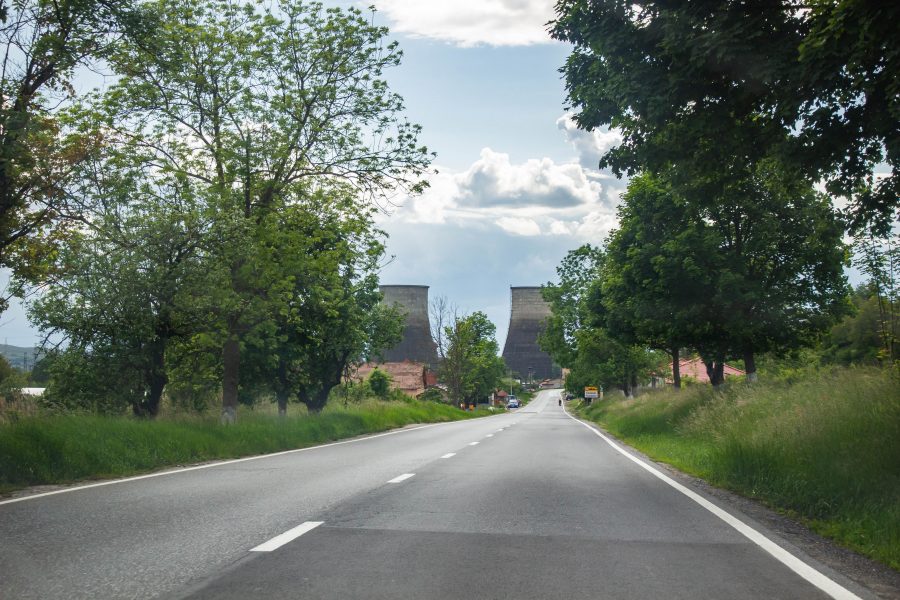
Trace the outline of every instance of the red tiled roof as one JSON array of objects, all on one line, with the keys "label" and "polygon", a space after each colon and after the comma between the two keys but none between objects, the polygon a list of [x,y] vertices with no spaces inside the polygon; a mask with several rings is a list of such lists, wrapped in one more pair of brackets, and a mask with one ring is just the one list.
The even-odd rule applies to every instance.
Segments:
[{"label": "red tiled roof", "polygon": [[[680,373],[682,377],[689,377],[699,382],[708,383],[709,379],[705,365],[699,357],[692,359],[683,359],[679,361]],[[744,375],[745,372],[729,365],[725,363],[724,370],[724,376]]]}]

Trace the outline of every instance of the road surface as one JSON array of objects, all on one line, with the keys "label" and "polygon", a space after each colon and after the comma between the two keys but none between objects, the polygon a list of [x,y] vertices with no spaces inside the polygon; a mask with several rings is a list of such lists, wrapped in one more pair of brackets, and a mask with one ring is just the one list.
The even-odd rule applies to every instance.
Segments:
[{"label": "road surface", "polygon": [[235,598],[398,598],[735,599],[872,598],[871,594],[791,549],[753,522],[669,480],[557,406],[558,391],[544,391],[526,408],[484,419],[418,427],[279,455],[229,462],[0,504],[0,598]]}]

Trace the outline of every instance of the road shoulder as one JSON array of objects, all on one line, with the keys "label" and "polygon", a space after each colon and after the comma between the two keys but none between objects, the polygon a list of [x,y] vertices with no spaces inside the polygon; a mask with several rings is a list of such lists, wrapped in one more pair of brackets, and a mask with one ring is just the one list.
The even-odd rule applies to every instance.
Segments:
[{"label": "road shoulder", "polygon": [[812,559],[886,600],[900,600],[900,573],[886,566],[838,545],[832,541],[817,534],[798,521],[778,512],[758,501],[712,485],[702,479],[684,473],[668,464],[654,460],[607,431],[595,422],[583,420],[566,410],[570,416],[597,429],[623,447],[632,455],[652,465],[679,483],[714,501],[730,512],[742,514]]}]

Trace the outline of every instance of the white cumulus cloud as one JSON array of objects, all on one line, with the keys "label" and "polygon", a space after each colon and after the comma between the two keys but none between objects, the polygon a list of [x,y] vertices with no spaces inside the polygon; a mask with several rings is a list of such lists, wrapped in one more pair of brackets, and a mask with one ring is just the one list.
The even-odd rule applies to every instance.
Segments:
[{"label": "white cumulus cloud", "polygon": [[540,226],[534,220],[526,218],[510,217],[503,217],[496,220],[497,225],[507,232],[515,235],[528,236],[536,236],[541,234]]},{"label": "white cumulus cloud", "polygon": [[604,129],[595,129],[591,131],[580,130],[569,112],[558,119],[556,123],[558,128],[563,131],[567,142],[571,144],[576,151],[580,165],[587,169],[597,170],[600,158],[609,150],[622,142],[622,137],[620,133],[614,130]]},{"label": "white cumulus cloud", "polygon": [[422,195],[410,199],[396,212],[384,219],[417,224],[454,224],[484,231],[492,227],[512,236],[570,237],[574,240],[596,241],[606,235],[615,224],[617,206],[624,182],[585,168],[577,162],[559,164],[548,158],[530,159],[520,163],[513,163],[509,155],[484,148],[479,157],[467,170],[455,172],[440,169],[430,177],[430,186]]},{"label": "white cumulus cloud", "polygon": [[404,33],[417,37],[435,39],[467,47],[479,45],[506,46],[530,45],[551,42],[546,24],[555,17],[553,0],[375,0],[376,8],[386,14],[390,21],[392,31]]},{"label": "white cumulus cloud", "polygon": [[538,206],[553,208],[571,207],[595,202],[602,192],[602,187],[598,182],[590,180],[578,164],[557,164],[549,158],[531,159],[521,164],[512,164],[509,155],[485,148],[480,152],[480,157],[468,170],[455,178],[460,192],[459,204],[471,207],[509,206],[513,207]]}]

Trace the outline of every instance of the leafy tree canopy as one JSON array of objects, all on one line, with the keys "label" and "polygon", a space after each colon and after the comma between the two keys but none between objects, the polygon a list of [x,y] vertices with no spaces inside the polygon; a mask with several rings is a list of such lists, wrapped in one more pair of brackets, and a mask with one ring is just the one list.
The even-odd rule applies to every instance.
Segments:
[{"label": "leafy tree canopy", "polygon": [[[900,5],[862,0],[817,1],[810,3],[700,1],[687,3],[651,2],[634,3],[617,0],[559,0],[552,35],[575,46],[563,70],[577,123],[585,129],[608,125],[621,129],[624,143],[606,153],[600,163],[620,174],[676,168],[678,176],[689,182],[717,172],[720,178],[742,177],[761,159],[772,156],[797,165],[808,178],[826,177],[830,191],[853,198],[853,217],[857,226],[874,219],[885,229],[897,211],[900,191],[897,169],[900,156],[900,88],[895,25],[900,17]],[[876,181],[872,170],[884,160],[893,171],[889,177]]]}]

